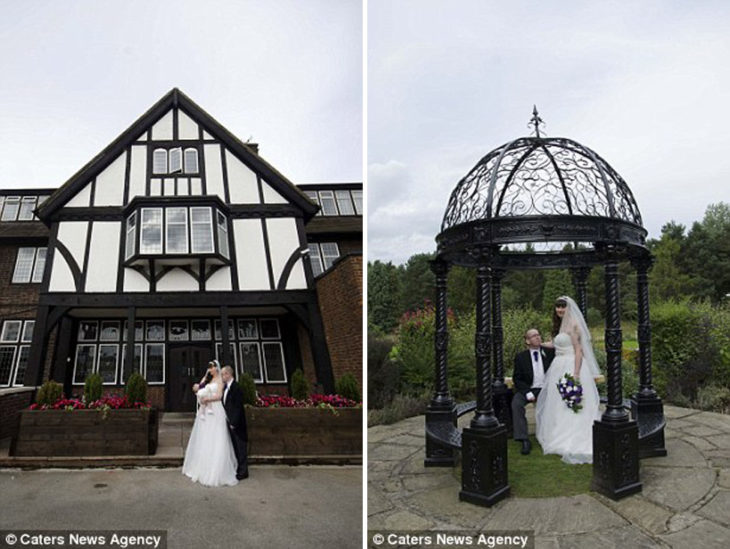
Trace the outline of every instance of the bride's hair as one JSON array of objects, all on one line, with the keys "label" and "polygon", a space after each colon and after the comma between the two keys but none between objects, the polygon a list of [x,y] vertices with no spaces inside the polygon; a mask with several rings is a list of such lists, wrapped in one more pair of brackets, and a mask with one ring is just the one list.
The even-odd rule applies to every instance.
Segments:
[{"label": "bride's hair", "polygon": [[567,308],[567,302],[564,298],[560,297],[555,300],[555,301],[552,313],[553,322],[552,333],[552,338],[556,337],[560,330],[562,318],[557,315],[555,308],[560,305]]}]

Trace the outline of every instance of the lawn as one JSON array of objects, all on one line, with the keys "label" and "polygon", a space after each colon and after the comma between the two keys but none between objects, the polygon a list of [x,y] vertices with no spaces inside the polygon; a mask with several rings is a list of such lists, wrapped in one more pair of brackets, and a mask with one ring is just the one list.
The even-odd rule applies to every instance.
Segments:
[{"label": "lawn", "polygon": [[544,455],[540,446],[535,437],[531,435],[532,449],[531,454],[525,455],[520,454],[521,444],[511,439],[508,440],[508,459],[509,475],[508,480],[511,487],[511,494],[516,497],[542,497],[571,496],[589,491],[592,475],[592,464],[571,465],[564,463],[559,455]]}]

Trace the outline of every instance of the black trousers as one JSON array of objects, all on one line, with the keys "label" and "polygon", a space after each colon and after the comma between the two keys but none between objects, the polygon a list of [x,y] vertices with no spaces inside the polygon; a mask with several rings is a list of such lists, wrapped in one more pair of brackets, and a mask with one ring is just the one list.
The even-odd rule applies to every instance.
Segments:
[{"label": "black trousers", "polygon": [[229,423],[228,428],[234,450],[238,462],[237,471],[237,475],[239,476],[248,474],[247,441],[245,438],[241,437]]},{"label": "black trousers", "polygon": [[[528,429],[525,411],[525,407],[529,402],[523,393],[518,391],[514,395],[511,403],[513,423],[513,440],[529,440]],[[537,402],[541,389],[537,388],[532,388],[531,391],[535,396]]]}]

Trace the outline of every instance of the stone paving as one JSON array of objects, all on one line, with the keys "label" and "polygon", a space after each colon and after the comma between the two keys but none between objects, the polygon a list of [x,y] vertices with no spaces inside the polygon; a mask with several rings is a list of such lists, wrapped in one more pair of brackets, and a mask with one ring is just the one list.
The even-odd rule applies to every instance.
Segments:
[{"label": "stone paving", "polygon": [[[616,502],[594,492],[568,497],[538,498],[508,498],[489,509],[459,501],[460,480],[452,468],[424,468],[424,416],[409,418],[393,425],[368,428],[368,530],[467,530],[488,531],[518,529],[536,531],[536,548],[622,547],[700,548],[705,549],[730,547],[730,416],[665,405],[667,424],[665,431],[667,456],[640,460],[640,475],[644,490],[640,493]],[[530,433],[534,432],[533,407],[528,407]],[[471,414],[460,418],[460,426],[468,424]]]}]

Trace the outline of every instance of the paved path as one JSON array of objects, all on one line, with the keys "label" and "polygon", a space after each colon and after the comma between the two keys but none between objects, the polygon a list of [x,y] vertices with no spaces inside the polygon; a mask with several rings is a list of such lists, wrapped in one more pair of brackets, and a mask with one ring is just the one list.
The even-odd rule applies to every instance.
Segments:
[{"label": "paved path", "polygon": [[284,548],[318,549],[323,546],[351,549],[362,547],[362,468],[358,466],[306,466],[262,465],[249,468],[251,476],[234,487],[208,488],[192,482],[177,469],[96,469],[74,470],[47,469],[34,471],[0,469],[0,529],[143,529],[168,531],[168,549],[233,548],[261,549]]},{"label": "paved path", "polygon": [[[368,429],[368,529],[503,530],[517,528],[535,530],[537,548],[640,547],[723,549],[730,547],[730,416],[670,406],[664,406],[668,422],[665,432],[668,456],[641,460],[640,477],[644,487],[641,493],[616,502],[593,492],[570,497],[540,498],[507,498],[490,509],[458,501],[460,482],[451,468],[424,468],[424,416],[417,416],[389,426],[376,426]],[[460,418],[460,425],[468,424],[471,414]],[[534,418],[530,416],[531,432],[534,432]]]}]

